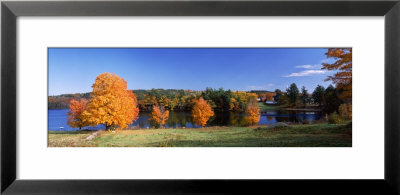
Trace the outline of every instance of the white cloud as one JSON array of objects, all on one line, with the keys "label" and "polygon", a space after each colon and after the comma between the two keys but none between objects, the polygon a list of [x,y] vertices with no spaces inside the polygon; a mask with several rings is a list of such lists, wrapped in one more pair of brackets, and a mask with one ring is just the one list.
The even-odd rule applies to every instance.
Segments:
[{"label": "white cloud", "polygon": [[319,64],[315,64],[317,65],[300,65],[295,67],[297,68],[312,69],[317,69],[321,68],[321,65]]},{"label": "white cloud", "polygon": [[336,61],[332,58],[328,58],[326,59],[322,59],[320,62],[320,64],[311,65],[311,64],[302,65],[294,66],[297,68],[312,69],[318,69],[322,68],[322,64],[325,63],[332,63]]},{"label": "white cloud", "polygon": [[314,75],[325,74],[326,71],[324,70],[306,70],[296,73],[291,73],[290,75],[286,75],[282,77],[298,77],[309,76]]}]

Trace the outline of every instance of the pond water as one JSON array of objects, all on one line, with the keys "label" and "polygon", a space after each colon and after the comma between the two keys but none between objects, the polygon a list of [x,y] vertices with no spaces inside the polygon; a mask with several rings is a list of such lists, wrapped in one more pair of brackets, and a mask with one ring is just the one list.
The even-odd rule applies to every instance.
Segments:
[{"label": "pond water", "polygon": [[[305,119],[310,123],[314,120],[318,120],[321,118],[321,114],[314,112],[284,111],[286,110],[269,110],[271,111],[262,112],[258,124],[261,125],[273,124],[279,122],[285,122],[302,123]],[[225,112],[223,113],[216,113],[208,122],[207,126],[246,126],[247,124],[246,119],[244,114],[240,113]],[[68,109],[59,109],[57,110],[48,110],[48,130],[56,131],[58,130],[67,131],[71,131],[78,130],[78,128],[72,128],[67,125],[67,115]],[[191,112],[181,112],[171,111],[166,126],[168,128],[178,128],[182,127],[191,128],[195,128],[200,127],[192,122]],[[138,128],[152,128],[149,119],[149,113],[141,112],[137,121],[136,121],[129,127]],[[86,127],[83,129],[96,130],[101,129],[105,129],[105,125],[99,125],[95,127]]]}]

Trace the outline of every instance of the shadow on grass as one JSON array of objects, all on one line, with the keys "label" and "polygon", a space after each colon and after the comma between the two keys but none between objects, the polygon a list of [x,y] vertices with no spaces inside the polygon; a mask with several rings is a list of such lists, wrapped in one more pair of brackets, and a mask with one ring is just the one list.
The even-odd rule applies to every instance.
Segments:
[{"label": "shadow on grass", "polygon": [[256,137],[238,138],[224,139],[223,141],[219,140],[167,140],[160,142],[155,142],[147,144],[145,147],[352,147],[352,140],[351,135],[300,135],[295,136],[285,135],[274,137]]}]

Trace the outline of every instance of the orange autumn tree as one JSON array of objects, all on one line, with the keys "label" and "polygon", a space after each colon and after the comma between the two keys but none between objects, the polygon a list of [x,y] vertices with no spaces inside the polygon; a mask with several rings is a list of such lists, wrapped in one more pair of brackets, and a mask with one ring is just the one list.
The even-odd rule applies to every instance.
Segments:
[{"label": "orange autumn tree", "polygon": [[69,104],[69,109],[70,109],[67,114],[68,115],[68,119],[67,123],[70,127],[82,129],[82,127],[88,126],[89,124],[84,118],[82,114],[85,110],[87,106],[88,101],[85,99],[83,98],[78,101],[74,99],[71,100]]},{"label": "orange autumn tree", "polygon": [[330,48],[326,54],[327,58],[331,58],[335,60],[333,63],[322,63],[322,69],[333,70],[338,70],[333,76],[328,76],[327,81],[332,81],[341,92],[339,95],[340,99],[351,101],[352,97],[352,48]]},{"label": "orange autumn tree", "polygon": [[89,101],[87,108],[83,113],[84,118],[93,126],[100,124],[104,124],[107,131],[111,128],[118,128],[122,129],[127,127],[135,121],[138,117],[139,110],[137,106],[137,101],[136,97],[133,92],[127,89],[127,82],[115,74],[111,73],[103,73],[98,75],[93,86],[92,97]]},{"label": "orange autumn tree", "polygon": [[196,100],[192,109],[192,111],[193,121],[200,126],[204,127],[209,119],[210,117],[214,116],[214,113],[210,105],[202,98],[198,99],[200,100]]},{"label": "orange autumn tree", "polygon": [[274,100],[275,93],[264,93],[262,96],[268,101],[270,101]]},{"label": "orange autumn tree", "polygon": [[161,127],[161,126],[165,125],[165,124],[169,117],[169,111],[164,109],[164,107],[163,106],[159,106],[155,105],[154,107],[153,105],[153,109],[152,111],[150,120]]},{"label": "orange autumn tree", "polygon": [[250,124],[257,124],[260,119],[260,111],[256,101],[254,99],[250,99],[246,109],[246,115],[245,120]]}]

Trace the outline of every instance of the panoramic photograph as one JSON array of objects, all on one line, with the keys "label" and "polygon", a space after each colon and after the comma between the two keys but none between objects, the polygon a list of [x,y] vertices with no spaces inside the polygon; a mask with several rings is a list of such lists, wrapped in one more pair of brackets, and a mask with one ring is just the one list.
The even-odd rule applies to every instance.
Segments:
[{"label": "panoramic photograph", "polygon": [[48,48],[48,147],[352,147],[352,48]]}]

